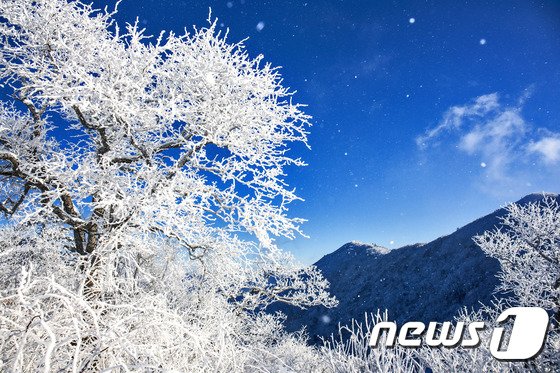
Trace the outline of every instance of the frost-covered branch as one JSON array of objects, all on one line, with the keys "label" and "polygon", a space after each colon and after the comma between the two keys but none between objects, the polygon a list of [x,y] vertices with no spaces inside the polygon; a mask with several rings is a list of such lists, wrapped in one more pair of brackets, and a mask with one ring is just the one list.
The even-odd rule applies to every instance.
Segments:
[{"label": "frost-covered branch", "polygon": [[500,290],[512,292],[518,304],[525,306],[535,306],[544,308],[555,312],[557,323],[560,310],[560,208],[557,197],[545,196],[543,200],[522,205],[512,204],[507,207],[507,214],[502,220],[502,228],[475,237],[475,242],[489,255],[498,259],[501,265],[499,276],[501,280]]}]

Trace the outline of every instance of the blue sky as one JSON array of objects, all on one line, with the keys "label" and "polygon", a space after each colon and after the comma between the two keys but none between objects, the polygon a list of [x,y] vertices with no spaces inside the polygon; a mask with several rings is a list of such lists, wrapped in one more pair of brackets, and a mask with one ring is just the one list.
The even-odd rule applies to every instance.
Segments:
[{"label": "blue sky", "polygon": [[[133,21],[137,15],[149,32],[156,34],[162,29],[179,32],[194,25],[205,26],[209,7],[223,29],[230,28],[230,40],[236,42],[247,37],[246,46],[251,55],[264,54],[266,60],[281,68],[285,84],[298,91],[295,99],[308,105],[307,112],[314,117],[310,136],[311,152],[295,146],[294,155],[303,157],[310,166],[290,170],[289,181],[306,201],[292,204],[290,215],[309,219],[303,229],[310,237],[291,241],[280,239],[277,243],[291,251],[303,262],[310,263],[351,240],[372,242],[392,248],[411,243],[430,241],[531,192],[560,192],[560,1],[253,1],[249,0],[195,1],[125,1],[119,7],[118,22]],[[95,5],[102,6],[108,2],[96,1]]]}]

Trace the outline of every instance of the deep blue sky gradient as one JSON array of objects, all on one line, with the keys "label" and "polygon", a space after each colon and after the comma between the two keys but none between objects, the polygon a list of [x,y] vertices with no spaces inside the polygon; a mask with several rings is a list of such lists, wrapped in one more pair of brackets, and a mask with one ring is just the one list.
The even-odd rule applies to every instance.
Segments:
[{"label": "deep blue sky gradient", "polygon": [[[279,245],[292,251],[302,262],[311,263],[350,240],[373,242],[389,247],[398,247],[409,243],[430,241],[531,192],[560,191],[560,162],[546,162],[522,153],[531,141],[560,132],[560,1],[263,1],[248,0],[194,1],[126,1],[121,2],[118,23],[133,22],[137,16],[148,32],[157,35],[161,29],[177,31],[205,25],[210,6],[222,29],[230,28],[229,39],[234,42],[249,37],[245,44],[251,55],[264,54],[265,60],[281,68],[285,84],[298,91],[295,100],[309,105],[306,111],[314,117],[310,137],[311,151],[295,147],[294,155],[301,156],[310,164],[306,168],[290,170],[289,181],[306,201],[293,204],[290,214],[310,220],[303,226],[310,239],[278,240]],[[516,107],[530,134],[509,137],[508,154],[511,160],[500,180],[491,179],[488,168],[480,166],[492,163],[487,151],[468,154],[457,147],[461,133],[451,132],[434,146],[421,150],[414,139],[439,124],[449,107],[468,105],[477,97],[497,92],[502,108]],[[112,2],[94,1],[100,7]]]}]

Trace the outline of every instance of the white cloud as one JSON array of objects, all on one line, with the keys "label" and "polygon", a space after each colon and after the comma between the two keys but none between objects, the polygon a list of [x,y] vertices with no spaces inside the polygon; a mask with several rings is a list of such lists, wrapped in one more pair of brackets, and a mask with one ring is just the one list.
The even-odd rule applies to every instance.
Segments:
[{"label": "white cloud", "polygon": [[465,151],[470,154],[474,153],[479,146],[482,141],[483,141],[484,135],[479,129],[475,129],[462,137],[460,141],[459,147]]},{"label": "white cloud", "polygon": [[530,143],[527,148],[528,153],[535,153],[542,157],[543,161],[548,164],[553,164],[560,161],[560,137],[557,133],[556,135],[552,135]]},{"label": "white cloud", "polygon": [[417,145],[423,148],[427,147],[429,142],[446,132],[452,130],[460,129],[462,126],[465,118],[482,117],[499,107],[497,92],[490,94],[477,97],[471,105],[459,106],[454,106],[447,110],[443,117],[442,121],[435,128],[427,130],[425,134],[416,138]]},{"label": "white cloud", "polygon": [[489,162],[490,170],[498,171],[495,176],[504,174],[500,169],[492,167],[492,163],[499,164],[505,167],[513,160],[516,146],[524,137],[528,129],[528,125],[520,115],[518,109],[506,109],[499,110],[488,118],[485,118],[481,123],[474,126],[474,128],[466,129],[465,133],[461,134],[459,140],[458,148],[470,155],[481,155],[490,160]]},{"label": "white cloud", "polygon": [[[443,114],[442,119],[437,125],[416,138],[416,143],[420,149],[427,150],[431,147],[437,146],[450,147],[445,151],[456,151],[475,158],[477,163],[481,165],[481,173],[484,177],[484,182],[492,186],[497,186],[496,182],[511,185],[518,182],[522,179],[528,179],[532,171],[529,163],[539,164],[546,168],[555,163],[560,161],[560,134],[544,130],[535,130],[522,116],[523,105],[533,89],[529,88],[519,100],[510,106],[502,104],[498,93],[493,93],[477,97],[468,104],[460,106],[452,106]],[[547,132],[537,140],[535,132]]]}]

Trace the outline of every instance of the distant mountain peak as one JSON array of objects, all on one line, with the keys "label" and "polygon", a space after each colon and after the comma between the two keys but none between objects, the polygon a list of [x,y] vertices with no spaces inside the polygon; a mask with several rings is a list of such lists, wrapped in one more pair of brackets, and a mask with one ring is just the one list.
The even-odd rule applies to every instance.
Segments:
[{"label": "distant mountain peak", "polygon": [[345,244],[333,253],[353,254],[355,255],[359,253],[365,253],[369,255],[380,255],[387,254],[391,250],[383,246],[373,243],[366,243],[355,240],[352,241]]},{"label": "distant mountain peak", "polygon": [[[498,261],[485,255],[471,238],[501,225],[501,218],[507,213],[503,207],[499,209],[468,224],[448,235],[440,237],[428,243],[409,245],[396,249],[389,249],[379,245],[354,241],[347,243],[332,253],[326,255],[315,264],[331,284],[331,293],[338,298],[340,305],[335,308],[313,307],[303,310],[283,305],[270,309],[270,311],[280,310],[287,315],[286,326],[288,330],[295,331],[305,325],[314,342],[321,340],[316,336],[328,337],[332,333],[336,333],[338,323],[347,324],[354,318],[360,321],[366,313],[387,309],[391,318],[399,322],[414,321],[450,321],[462,307],[478,309],[481,302],[486,304],[504,295],[493,291],[500,282],[496,276],[499,270]],[[560,198],[556,193],[533,193],[522,198],[516,203],[523,204],[541,201],[546,197]]]},{"label": "distant mountain peak", "polygon": [[559,194],[557,193],[545,192],[541,192],[539,193],[532,193],[525,196],[516,202],[518,204],[525,204],[533,202],[539,201],[546,197],[559,198]]},{"label": "distant mountain peak", "polygon": [[371,246],[371,244],[366,243],[356,240],[354,240],[350,242],[345,245],[362,246]]}]

